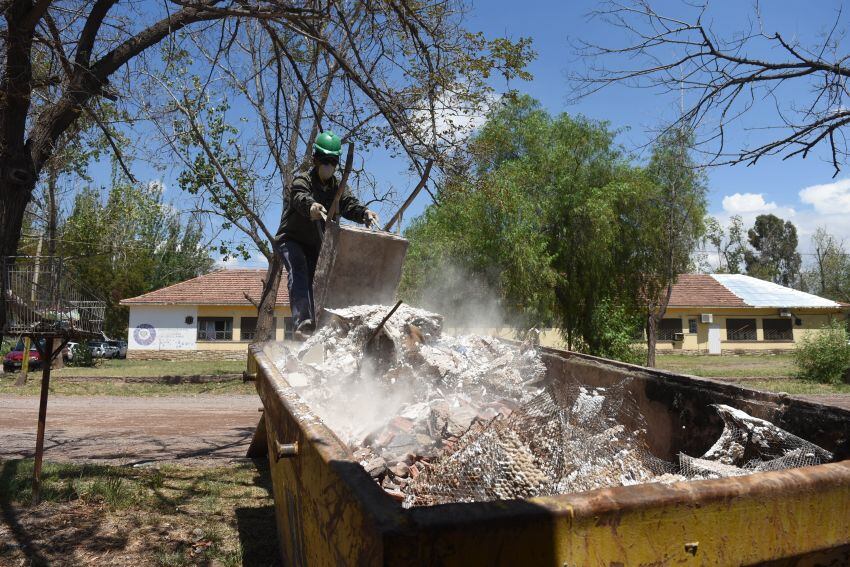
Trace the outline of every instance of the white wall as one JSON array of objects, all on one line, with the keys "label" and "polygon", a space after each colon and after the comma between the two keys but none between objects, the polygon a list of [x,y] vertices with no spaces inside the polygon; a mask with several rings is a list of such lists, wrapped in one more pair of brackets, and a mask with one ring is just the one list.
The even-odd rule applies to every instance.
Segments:
[{"label": "white wall", "polygon": [[[130,307],[128,338],[128,349],[133,350],[195,350],[197,333],[197,307],[182,305],[158,306],[134,306]],[[186,324],[186,317],[192,317],[192,323]]]}]

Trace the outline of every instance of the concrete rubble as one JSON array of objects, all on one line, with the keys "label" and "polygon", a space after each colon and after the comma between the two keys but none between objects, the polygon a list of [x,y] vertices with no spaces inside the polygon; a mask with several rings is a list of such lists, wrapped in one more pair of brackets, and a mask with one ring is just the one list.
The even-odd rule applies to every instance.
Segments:
[{"label": "concrete rubble", "polygon": [[271,358],[310,407],[348,447],[369,476],[404,507],[453,502],[496,500],[575,492],[602,487],[723,477],[827,461],[831,454],[768,423],[726,406],[715,406],[725,424],[724,431],[714,446],[699,458],[681,455],[678,463],[668,463],[649,454],[641,414],[623,384],[612,388],[588,388],[578,384],[559,385],[556,390],[545,385],[546,370],[537,347],[481,336],[449,336],[442,333],[442,316],[402,304],[379,330],[378,326],[391,308],[384,306],[359,306],[329,311],[332,320],[293,352],[278,344],[269,347]]}]

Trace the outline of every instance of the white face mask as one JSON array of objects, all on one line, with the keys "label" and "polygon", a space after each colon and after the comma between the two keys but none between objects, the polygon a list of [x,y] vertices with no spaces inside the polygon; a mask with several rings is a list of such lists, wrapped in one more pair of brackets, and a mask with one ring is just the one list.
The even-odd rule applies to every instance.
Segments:
[{"label": "white face mask", "polygon": [[328,181],[334,174],[336,170],[336,166],[332,164],[320,164],[317,171],[320,179],[324,182]]}]

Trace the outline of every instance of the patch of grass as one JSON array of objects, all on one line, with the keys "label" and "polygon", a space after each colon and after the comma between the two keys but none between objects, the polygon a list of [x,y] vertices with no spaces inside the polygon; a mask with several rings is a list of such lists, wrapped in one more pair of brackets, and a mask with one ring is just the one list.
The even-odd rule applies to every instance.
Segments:
[{"label": "patch of grass", "polygon": [[0,564],[22,564],[35,553],[46,564],[97,564],[101,553],[103,561],[121,556],[122,564],[177,566],[218,564],[229,566],[248,564],[275,565],[277,558],[277,542],[268,468],[265,462],[238,464],[225,467],[205,468],[174,466],[133,468],[115,466],[45,463],[42,475],[42,503],[32,507],[30,495],[33,464],[31,460],[0,461],[0,537],[6,536],[9,546],[0,545]]},{"label": "patch of grass", "polygon": [[794,376],[795,370],[792,354],[738,355],[696,355],[658,354],[657,359],[658,368],[680,373],[704,377],[731,378],[761,377],[768,378],[790,378]]},{"label": "patch of grass", "polygon": [[[123,382],[114,380],[90,381],[81,382],[64,380],[60,377],[51,375],[50,394],[92,396],[102,395],[121,396],[156,396],[218,394],[254,394],[257,390],[252,382],[245,383],[239,378],[223,382],[167,384]],[[16,374],[0,374],[0,395],[34,396],[39,394],[41,385],[41,373],[31,374],[25,386],[15,386]]]},{"label": "patch of grass", "polygon": [[[203,361],[187,361],[116,359],[107,359],[99,361],[96,367],[68,367],[52,370],[52,376],[116,377],[139,377],[154,376],[217,375],[242,373],[246,367],[246,361],[207,360]],[[41,370],[35,370],[32,375],[40,374]]]},{"label": "patch of grass", "polygon": [[782,380],[756,380],[748,381],[742,385],[755,389],[773,392],[783,392],[794,395],[821,395],[850,394],[850,384],[825,384],[799,379],[784,379]]}]

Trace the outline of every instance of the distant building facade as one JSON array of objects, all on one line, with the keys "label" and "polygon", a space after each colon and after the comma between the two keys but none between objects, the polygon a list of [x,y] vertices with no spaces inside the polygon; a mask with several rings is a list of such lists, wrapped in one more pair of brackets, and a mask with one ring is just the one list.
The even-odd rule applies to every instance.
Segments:
[{"label": "distant building facade", "polygon": [[834,319],[846,320],[850,306],[752,277],[738,274],[682,274],[674,286],[667,311],[658,329],[658,352],[678,351],[710,354],[781,351],[791,350],[805,334],[815,332]]},{"label": "distant building facade", "polygon": [[[245,359],[247,352],[247,345],[254,340],[258,310],[246,297],[259,301],[266,269],[223,269],[139,296],[122,300],[120,304],[129,307],[128,358],[191,359]],[[275,338],[282,341],[291,337],[291,314],[284,272],[277,295],[275,309]]]}]

